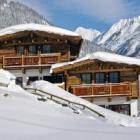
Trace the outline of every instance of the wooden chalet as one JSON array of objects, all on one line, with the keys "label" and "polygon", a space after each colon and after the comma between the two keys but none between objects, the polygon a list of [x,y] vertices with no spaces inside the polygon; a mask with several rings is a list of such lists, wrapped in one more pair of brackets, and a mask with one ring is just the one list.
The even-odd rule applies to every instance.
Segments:
[{"label": "wooden chalet", "polygon": [[[30,80],[44,79],[52,81],[54,80],[50,77],[48,72],[52,64],[60,62],[65,62],[73,60],[77,58],[80,48],[82,40],[82,38],[75,33],[67,30],[55,27],[45,25],[31,24],[26,24],[24,25],[20,25],[9,27],[5,29],[0,30],[0,67],[2,68],[10,71],[17,76],[17,82],[19,81],[21,83],[26,81],[26,79],[30,78]],[[54,77],[55,81],[58,77]]]},{"label": "wooden chalet", "polygon": [[63,73],[65,78],[65,89],[80,97],[92,102],[93,102],[104,107],[123,113],[131,115],[137,115],[137,100],[139,96],[139,82],[140,64],[140,60],[119,55],[102,52],[95,52],[93,54],[81,59],[71,62],[52,66],[52,71],[54,74],[58,74]]}]

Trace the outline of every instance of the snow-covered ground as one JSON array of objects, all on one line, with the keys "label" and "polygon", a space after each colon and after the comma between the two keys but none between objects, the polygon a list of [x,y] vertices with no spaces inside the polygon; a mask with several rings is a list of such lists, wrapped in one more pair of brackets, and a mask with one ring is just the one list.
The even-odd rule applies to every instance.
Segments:
[{"label": "snow-covered ground", "polygon": [[[47,139],[52,140],[72,140],[70,139],[78,140],[76,139],[82,140],[86,139],[90,140],[91,139],[98,140],[102,139],[107,140],[105,139],[122,140],[132,140],[139,139],[140,135],[139,130],[140,122],[137,118],[133,118],[110,111],[89,103],[75,96],[70,94],[54,85],[44,81],[38,81],[34,83],[33,82],[32,87],[36,88],[41,89],[50,93],[75,102],[79,102],[87,105],[92,108],[101,112],[105,115],[105,119],[103,118],[97,117],[89,111],[80,110],[80,114],[73,113],[73,109],[68,107],[64,107],[61,105],[49,100],[45,102],[38,101],[36,96],[29,93],[13,83],[13,82],[9,83],[7,87],[0,86],[0,139],[5,140],[32,140],[30,139],[39,140]],[[125,127],[119,125],[125,125]]]}]

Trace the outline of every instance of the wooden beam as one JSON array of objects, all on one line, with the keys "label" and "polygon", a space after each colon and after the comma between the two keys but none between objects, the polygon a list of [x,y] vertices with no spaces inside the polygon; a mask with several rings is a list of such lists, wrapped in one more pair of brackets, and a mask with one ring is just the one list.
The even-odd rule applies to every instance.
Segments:
[{"label": "wooden beam", "polygon": [[41,42],[37,42],[33,41],[35,42],[26,42],[22,43],[24,42],[18,43],[13,43],[1,44],[1,46],[6,47],[19,46],[25,46],[34,45],[38,45],[43,44],[44,45],[53,44],[57,45],[60,44],[58,45],[63,44],[65,43],[63,41],[59,42],[61,41],[58,42],[56,41],[57,42],[51,41],[44,42],[46,41]]}]

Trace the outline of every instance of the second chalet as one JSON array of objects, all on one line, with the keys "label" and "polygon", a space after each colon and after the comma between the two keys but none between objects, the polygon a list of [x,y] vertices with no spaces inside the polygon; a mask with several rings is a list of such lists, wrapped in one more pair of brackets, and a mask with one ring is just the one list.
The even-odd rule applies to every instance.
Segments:
[{"label": "second chalet", "polygon": [[64,77],[65,89],[80,97],[85,99],[91,102],[93,102],[99,105],[110,109],[121,113],[126,114],[133,116],[137,116],[138,112],[138,108],[139,86],[139,82],[140,64],[140,60],[138,59],[128,57],[115,54],[113,54],[105,52],[95,52],[95,53],[74,61],[72,62],[65,63],[53,65],[51,71],[54,74],[63,74]]}]

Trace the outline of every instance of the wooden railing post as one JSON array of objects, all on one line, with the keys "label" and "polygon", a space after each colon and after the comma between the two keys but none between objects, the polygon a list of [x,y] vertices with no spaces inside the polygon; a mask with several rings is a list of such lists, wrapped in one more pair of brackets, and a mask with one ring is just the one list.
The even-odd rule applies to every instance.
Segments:
[{"label": "wooden railing post", "polygon": [[39,63],[37,64],[41,65],[41,55],[39,53]]},{"label": "wooden railing post", "polygon": [[61,60],[61,54],[59,54],[58,57],[58,62],[62,61]]},{"label": "wooden railing post", "polygon": [[112,84],[110,82],[109,87],[109,89],[110,93],[109,93],[111,97],[112,95]]},{"label": "wooden railing post", "polygon": [[132,91],[133,93],[132,88],[132,83],[129,83],[130,91],[130,95],[133,96],[133,94]]},{"label": "wooden railing post", "polygon": [[4,68],[5,64],[5,59],[3,55],[3,63],[2,67]]},{"label": "wooden railing post", "polygon": [[22,67],[24,64],[24,55],[22,55]]}]

